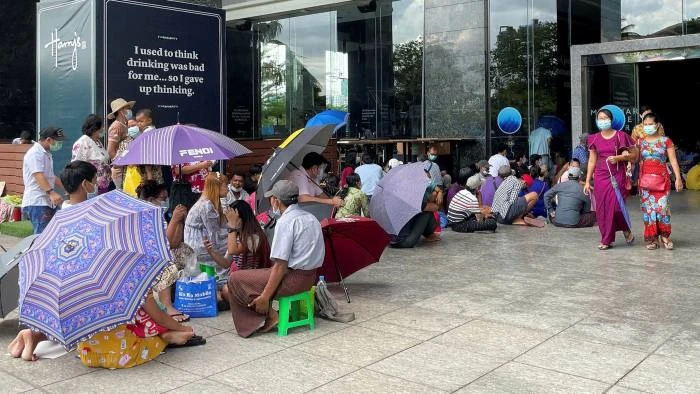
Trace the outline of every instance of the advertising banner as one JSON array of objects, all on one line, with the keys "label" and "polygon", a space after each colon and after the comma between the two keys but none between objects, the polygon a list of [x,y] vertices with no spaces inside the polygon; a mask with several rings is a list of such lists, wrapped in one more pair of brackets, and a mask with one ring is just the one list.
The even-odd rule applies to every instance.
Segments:
[{"label": "advertising banner", "polygon": [[190,124],[220,132],[225,131],[225,120],[226,96],[224,80],[224,36],[225,22],[224,11],[171,1],[106,0],[104,7],[104,96],[105,114],[110,112],[109,103],[116,98],[136,101],[134,113],[147,108],[152,110],[156,128],[177,123]]},{"label": "advertising banner", "polygon": [[57,174],[70,161],[72,144],[81,136],[82,123],[86,115],[95,111],[96,88],[95,83],[95,0],[74,0],[70,1],[42,2],[37,4],[37,126],[38,130],[48,126],[55,126],[63,128],[66,136],[63,149],[54,153],[54,169]]}]

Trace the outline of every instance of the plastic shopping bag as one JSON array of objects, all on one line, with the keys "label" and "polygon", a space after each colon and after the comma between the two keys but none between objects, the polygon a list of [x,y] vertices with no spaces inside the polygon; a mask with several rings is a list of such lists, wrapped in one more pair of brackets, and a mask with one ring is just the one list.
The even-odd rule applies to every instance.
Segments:
[{"label": "plastic shopping bag", "polygon": [[194,277],[187,277],[179,279],[176,283],[176,290],[174,306],[181,312],[189,315],[194,318],[209,317],[215,317],[217,314],[217,292],[216,279],[209,277],[205,274]]}]

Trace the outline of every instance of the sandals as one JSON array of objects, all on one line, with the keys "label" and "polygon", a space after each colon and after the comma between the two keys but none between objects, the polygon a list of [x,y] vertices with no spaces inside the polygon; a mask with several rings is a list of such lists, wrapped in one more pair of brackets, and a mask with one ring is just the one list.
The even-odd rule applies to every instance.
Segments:
[{"label": "sandals", "polygon": [[611,249],[613,245],[601,244],[598,246],[598,249],[602,251]]},{"label": "sandals", "polygon": [[646,245],[646,249],[649,250],[654,250],[658,249],[658,244],[655,242],[651,242]]},{"label": "sandals", "polygon": [[625,236],[625,241],[627,245],[632,245],[634,243],[635,239],[634,235],[630,232],[630,237]]},{"label": "sandals", "polygon": [[183,344],[179,345],[180,344],[170,344],[166,347],[171,348],[178,348],[189,347],[198,346],[206,344],[206,339],[200,336],[196,335],[193,335],[188,341]]},{"label": "sandals", "polygon": [[[190,321],[190,316],[183,313],[176,313],[174,314],[170,314],[169,316],[171,317],[179,323],[184,323]],[[182,319],[178,319],[178,317],[182,317]]]},{"label": "sandals", "polygon": [[666,250],[672,250],[674,249],[674,245],[672,241],[671,240],[667,238],[665,240],[662,236],[661,239],[661,240]]}]

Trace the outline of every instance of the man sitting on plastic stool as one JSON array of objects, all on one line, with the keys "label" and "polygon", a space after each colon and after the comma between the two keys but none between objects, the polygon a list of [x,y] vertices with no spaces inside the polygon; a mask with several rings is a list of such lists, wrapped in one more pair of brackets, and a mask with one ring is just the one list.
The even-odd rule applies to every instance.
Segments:
[{"label": "man sitting on plastic stool", "polygon": [[302,211],[298,206],[299,189],[295,183],[285,180],[280,180],[264,196],[269,199],[274,214],[278,216],[271,248],[270,258],[273,264],[272,268],[266,269],[241,270],[231,273],[228,283],[233,321],[238,334],[243,337],[248,337],[257,331],[266,332],[274,328],[278,322],[278,313],[271,308],[271,302],[275,296],[288,296],[309,290],[315,283],[317,270],[323,263],[325,248],[320,223],[312,214]]}]

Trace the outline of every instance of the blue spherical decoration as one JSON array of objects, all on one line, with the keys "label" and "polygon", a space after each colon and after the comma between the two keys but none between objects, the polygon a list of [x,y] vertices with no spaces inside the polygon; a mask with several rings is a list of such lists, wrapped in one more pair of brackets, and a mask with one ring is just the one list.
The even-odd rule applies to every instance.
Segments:
[{"label": "blue spherical decoration", "polygon": [[606,109],[610,111],[613,115],[612,124],[612,130],[623,130],[626,120],[625,114],[621,108],[617,106],[612,104],[608,104],[600,108],[602,109]]},{"label": "blue spherical decoration", "polygon": [[500,130],[504,133],[509,134],[513,134],[517,132],[520,128],[522,124],[522,117],[519,111],[512,107],[504,107],[499,113],[497,117],[497,124]]}]

